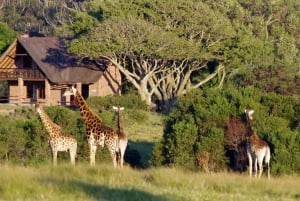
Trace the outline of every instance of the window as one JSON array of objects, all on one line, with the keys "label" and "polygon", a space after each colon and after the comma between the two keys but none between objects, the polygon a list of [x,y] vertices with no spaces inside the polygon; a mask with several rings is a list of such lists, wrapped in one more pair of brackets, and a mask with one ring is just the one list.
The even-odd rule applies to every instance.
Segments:
[{"label": "window", "polygon": [[45,88],[43,84],[28,84],[27,87],[27,98],[36,99],[45,99]]}]

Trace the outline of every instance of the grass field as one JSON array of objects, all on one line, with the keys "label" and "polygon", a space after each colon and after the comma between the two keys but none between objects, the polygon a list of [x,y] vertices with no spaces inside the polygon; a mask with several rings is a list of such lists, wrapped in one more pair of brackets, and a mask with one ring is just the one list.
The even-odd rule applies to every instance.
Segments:
[{"label": "grass field", "polygon": [[37,167],[23,167],[10,165],[0,166],[0,200],[74,200],[127,201],[178,201],[217,200],[227,201],[232,200],[254,201],[259,200],[266,201],[270,200],[279,201],[300,200],[300,176],[285,176],[274,178],[268,180],[265,178],[259,179],[251,179],[246,175],[242,175],[227,173],[206,174],[202,173],[186,172],[176,169],[163,168],[155,169],[137,170],[126,167],[122,170],[112,168],[112,164],[101,164],[91,167],[89,165],[78,164],[74,167],[68,164],[59,164],[56,168],[49,164]]},{"label": "grass field", "polygon": [[14,112],[14,111],[17,107],[16,105],[10,104],[0,104],[0,115],[7,115]]}]

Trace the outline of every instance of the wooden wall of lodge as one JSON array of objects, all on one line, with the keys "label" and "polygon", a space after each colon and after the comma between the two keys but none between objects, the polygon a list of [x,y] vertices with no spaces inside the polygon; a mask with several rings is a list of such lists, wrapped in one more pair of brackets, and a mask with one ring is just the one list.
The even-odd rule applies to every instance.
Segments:
[{"label": "wooden wall of lodge", "polygon": [[[29,104],[39,101],[47,105],[66,105],[72,104],[69,97],[62,97],[63,89],[52,86],[43,74],[39,70],[35,69],[8,69],[0,68],[0,80],[3,80],[11,82],[16,81],[16,83],[14,86],[10,86],[9,93],[9,97],[0,97],[0,102],[6,102],[20,105]],[[115,94],[121,94],[120,88],[121,78],[121,73],[117,72],[115,67],[110,66],[100,79],[96,82],[89,85],[89,96],[103,96]],[[27,89],[24,85],[24,81],[37,81],[44,82],[45,88],[45,99],[37,99],[25,98]],[[77,87],[80,92],[82,87],[81,83],[77,83]],[[115,81],[111,81],[110,77],[114,77]],[[106,74],[110,74],[110,76],[106,76]]]}]

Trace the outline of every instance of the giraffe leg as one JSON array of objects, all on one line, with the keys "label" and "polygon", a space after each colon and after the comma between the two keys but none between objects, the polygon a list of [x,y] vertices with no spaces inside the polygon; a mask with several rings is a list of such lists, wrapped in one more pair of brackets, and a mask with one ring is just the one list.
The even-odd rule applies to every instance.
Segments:
[{"label": "giraffe leg", "polygon": [[52,153],[53,151],[53,163],[55,167],[57,164],[57,150],[55,149],[53,149]]},{"label": "giraffe leg", "polygon": [[262,174],[263,170],[263,157],[261,156],[259,156],[258,160],[259,170],[259,174],[258,178],[260,178]]},{"label": "giraffe leg", "polygon": [[267,163],[267,169],[268,179],[270,179],[270,166],[268,161]]},{"label": "giraffe leg", "polygon": [[112,145],[108,146],[107,146],[109,150],[111,157],[112,158],[114,167],[117,167],[118,165],[118,158],[117,160],[118,154],[119,154],[121,153],[117,153],[117,151],[116,146]]},{"label": "giraffe leg", "polygon": [[116,156],[117,166],[120,167],[121,165],[121,152],[119,151],[120,152],[116,152]]},{"label": "giraffe leg", "polygon": [[77,148],[77,144],[74,145],[74,146],[69,149],[71,162],[72,165],[75,165],[76,160]]},{"label": "giraffe leg", "polygon": [[264,160],[267,165],[267,171],[268,179],[270,179],[270,148],[268,147],[266,147],[266,151]]},{"label": "giraffe leg", "polygon": [[97,147],[96,145],[90,145],[90,165],[94,166],[95,164],[95,158]]},{"label": "giraffe leg", "polygon": [[120,153],[120,167],[123,168],[124,157],[124,153]]},{"label": "giraffe leg", "polygon": [[122,141],[122,143],[120,143],[120,167],[123,168],[124,158],[125,153],[127,146],[127,139],[126,141]]},{"label": "giraffe leg", "polygon": [[252,176],[252,156],[250,152],[248,150],[247,153],[249,164],[249,175],[251,179]]},{"label": "giraffe leg", "polygon": [[255,156],[254,163],[255,179],[256,177],[257,179],[257,171],[258,163],[257,156]]}]

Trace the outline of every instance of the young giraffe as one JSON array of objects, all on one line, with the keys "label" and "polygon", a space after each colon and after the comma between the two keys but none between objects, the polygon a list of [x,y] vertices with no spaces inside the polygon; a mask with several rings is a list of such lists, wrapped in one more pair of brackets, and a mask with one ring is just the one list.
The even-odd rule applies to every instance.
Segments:
[{"label": "young giraffe", "polygon": [[117,106],[113,106],[114,111],[117,118],[117,129],[118,137],[119,153],[117,159],[118,165],[122,168],[123,168],[124,158],[125,151],[127,147],[128,139],[126,134],[125,134],[123,129],[120,124],[120,111],[124,110],[124,107]]},{"label": "young giraffe", "polygon": [[252,122],[253,118],[252,115],[254,112],[254,110],[251,110],[245,109],[245,112],[247,120],[247,130],[248,134],[247,147],[246,146],[249,163],[249,173],[251,178],[252,176],[252,161],[254,158],[254,165],[255,177],[257,177],[257,164],[258,162],[259,170],[259,178],[261,177],[263,170],[263,158],[267,165],[267,169],[268,179],[270,179],[270,164],[269,166],[270,160],[270,149],[268,144],[263,140],[258,137],[253,128]]},{"label": "young giraffe", "polygon": [[70,90],[65,92],[64,96],[70,95],[74,95],[75,101],[79,108],[82,118],[86,125],[86,137],[90,153],[90,165],[95,165],[95,157],[98,144],[104,147],[104,143],[106,145],[111,155],[113,161],[114,167],[117,167],[117,162],[116,155],[118,151],[118,134],[111,128],[105,125],[102,121],[99,116],[93,113],[82,96],[73,85]]},{"label": "young giraffe", "polygon": [[71,164],[75,165],[75,161],[77,149],[77,141],[73,136],[64,134],[60,126],[54,123],[44,111],[39,103],[35,103],[35,108],[40,117],[41,120],[47,131],[49,135],[49,143],[51,148],[53,159],[53,164],[57,166],[57,152],[60,151],[67,151],[69,150],[71,162]]}]

